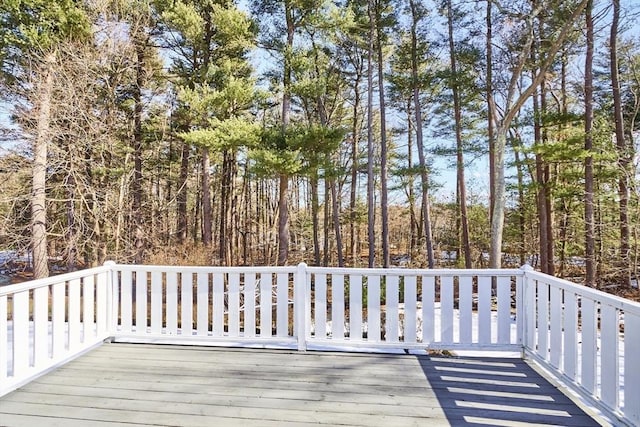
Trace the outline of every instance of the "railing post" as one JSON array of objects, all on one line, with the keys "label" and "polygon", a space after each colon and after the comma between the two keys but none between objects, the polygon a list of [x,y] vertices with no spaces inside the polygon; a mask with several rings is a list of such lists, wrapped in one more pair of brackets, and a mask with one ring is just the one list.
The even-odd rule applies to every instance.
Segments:
[{"label": "railing post", "polygon": [[295,303],[294,308],[294,333],[296,336],[298,344],[298,351],[306,351],[307,347],[306,342],[309,328],[307,322],[307,299],[308,299],[306,283],[306,271],[307,265],[304,263],[299,263],[294,276],[294,299]]},{"label": "railing post", "polygon": [[636,362],[632,361],[640,352],[640,315],[625,313],[624,320],[624,352],[625,356],[624,371],[624,382],[625,386],[624,391],[624,414],[626,419],[631,420],[632,424],[636,423],[640,424],[640,406],[637,404],[640,400],[640,368]]},{"label": "railing post", "polygon": [[114,274],[116,263],[113,261],[105,261],[104,266],[107,269],[106,276],[107,298],[106,323],[110,337],[114,337],[116,333],[118,302],[118,293],[115,287]]},{"label": "railing post", "polygon": [[517,326],[520,330],[517,333],[520,338],[521,336],[522,358],[524,358],[526,349],[529,342],[530,336],[533,331],[528,330],[529,321],[528,320],[532,314],[529,310],[533,310],[533,307],[528,307],[527,303],[529,300],[528,296],[531,291],[531,285],[528,273],[534,269],[529,264],[525,264],[520,268],[523,271],[521,292],[516,297],[516,316],[521,317],[521,321],[517,322]]}]

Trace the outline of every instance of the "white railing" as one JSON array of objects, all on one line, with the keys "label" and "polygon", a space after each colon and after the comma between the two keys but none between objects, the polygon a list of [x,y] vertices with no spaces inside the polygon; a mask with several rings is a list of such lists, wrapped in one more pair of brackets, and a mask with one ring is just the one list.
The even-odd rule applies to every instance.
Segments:
[{"label": "white railing", "polygon": [[302,265],[295,267],[172,267],[116,265],[114,269],[114,293],[120,296],[118,304],[114,304],[114,337],[116,341],[196,344],[203,345],[263,345],[308,348],[335,348],[406,349],[421,348],[522,350],[515,314],[522,274],[521,270],[433,270],[313,268]]},{"label": "white railing", "polygon": [[97,345],[111,335],[108,312],[111,304],[111,269],[106,266],[0,288],[0,396],[26,383],[45,372],[63,364]]},{"label": "white railing", "polygon": [[523,352],[558,379],[608,414],[630,425],[640,425],[640,366],[625,360],[625,355],[640,354],[640,304],[523,268],[508,270],[437,270],[322,268],[299,265],[295,267],[174,267],[118,265],[109,262],[103,267],[62,275],[43,280],[0,288],[0,396],[107,339],[124,342],[275,347],[346,350],[357,349],[388,351],[412,349],[503,350]]},{"label": "white railing", "polygon": [[304,312],[307,317],[306,341],[308,346],[357,347],[396,349],[420,349],[511,350],[518,351],[522,349],[516,312],[520,303],[518,299],[522,270],[445,270],[373,269],[346,269],[306,267],[306,291],[308,297]]},{"label": "white railing", "polygon": [[608,413],[632,425],[640,425],[640,365],[632,361],[633,357],[640,355],[640,304],[567,281],[536,272],[526,265],[524,279],[524,294],[525,320],[523,332],[525,353],[572,389]]},{"label": "white railing", "polygon": [[115,294],[120,298],[113,307],[113,336],[116,341],[196,344],[203,345],[225,344],[230,345],[284,346],[295,347],[297,342],[293,327],[294,297],[294,275],[297,267],[170,267],[115,265],[113,272]]}]

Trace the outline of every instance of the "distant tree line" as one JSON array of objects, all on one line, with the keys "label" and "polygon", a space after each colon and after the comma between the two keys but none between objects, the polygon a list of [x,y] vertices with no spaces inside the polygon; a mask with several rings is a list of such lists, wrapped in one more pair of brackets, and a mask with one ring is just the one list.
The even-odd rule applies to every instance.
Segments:
[{"label": "distant tree line", "polygon": [[[308,263],[316,265],[389,266],[400,260],[414,266],[497,267],[528,262],[548,274],[580,274],[591,287],[611,276],[628,285],[637,272],[640,208],[635,142],[640,108],[640,37],[631,31],[637,11],[617,0],[490,0],[484,1],[348,0],[344,1],[254,0],[242,6],[225,0],[4,0],[0,6],[0,81],[3,103],[12,113],[1,134],[6,149],[0,152],[0,247],[32,253],[34,277],[47,277],[52,259],[71,270],[113,259],[123,262],[201,263],[223,265]],[[435,165],[445,162],[456,170],[455,194],[446,197],[436,191],[443,180]],[[470,162],[489,160],[482,186],[467,174]]]}]

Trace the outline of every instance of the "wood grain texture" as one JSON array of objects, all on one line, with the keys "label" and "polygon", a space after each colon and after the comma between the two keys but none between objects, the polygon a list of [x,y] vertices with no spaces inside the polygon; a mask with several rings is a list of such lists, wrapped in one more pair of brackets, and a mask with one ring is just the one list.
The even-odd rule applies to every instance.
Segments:
[{"label": "wood grain texture", "polygon": [[594,426],[598,424],[521,360],[397,355],[278,351],[142,345],[110,344],[101,347],[1,398],[0,403],[0,425],[14,426],[137,425],[189,426],[233,425],[254,426],[334,425],[355,426],[543,425]]}]

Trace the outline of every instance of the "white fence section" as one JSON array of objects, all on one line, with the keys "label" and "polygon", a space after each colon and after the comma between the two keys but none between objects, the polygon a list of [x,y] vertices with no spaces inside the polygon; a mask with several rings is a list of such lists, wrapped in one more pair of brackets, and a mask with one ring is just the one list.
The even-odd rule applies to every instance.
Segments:
[{"label": "white fence section", "polygon": [[112,334],[109,323],[109,309],[112,300],[111,287],[111,270],[107,266],[10,286],[0,287],[0,396],[28,382],[32,379],[51,369],[61,365],[99,344]]},{"label": "white fence section", "polygon": [[522,284],[522,270],[445,270],[375,269],[347,269],[306,267],[306,290],[310,304],[305,310],[308,328],[306,338],[309,347],[362,347],[374,349],[425,349],[505,350],[518,351],[522,349],[516,313],[521,303],[518,298]]},{"label": "white fence section", "polygon": [[113,320],[113,335],[116,341],[127,342],[144,342],[213,345],[277,346],[296,347],[297,343],[294,327],[294,275],[297,267],[169,267],[116,265],[113,274],[114,293],[119,298],[114,305]]},{"label": "white fence section", "polygon": [[301,264],[296,267],[173,267],[106,264],[102,267],[0,288],[0,396],[108,339],[127,342],[274,347],[345,350],[358,349],[385,351],[408,349],[493,350],[522,351],[550,373],[606,413],[630,425],[640,425],[640,366],[624,357],[640,354],[640,304],[523,268],[508,270],[436,270],[321,268]]},{"label": "white fence section", "polygon": [[525,322],[523,331],[525,353],[574,390],[608,413],[632,425],[640,425],[640,365],[632,361],[633,356],[640,355],[640,304],[599,291],[533,271],[530,267],[524,267],[524,292]]}]

